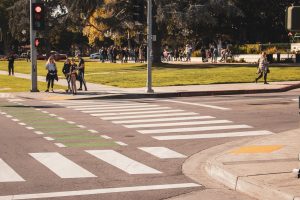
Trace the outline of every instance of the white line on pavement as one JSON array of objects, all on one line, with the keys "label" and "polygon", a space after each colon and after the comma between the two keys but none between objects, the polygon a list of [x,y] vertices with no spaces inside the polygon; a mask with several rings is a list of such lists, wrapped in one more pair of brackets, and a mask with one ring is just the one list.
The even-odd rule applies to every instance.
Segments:
[{"label": "white line on pavement", "polygon": [[114,109],[122,109],[137,108],[145,108],[156,107],[160,107],[157,105],[138,105],[134,106],[120,106],[106,107],[102,109],[103,108],[101,107],[95,107],[97,106],[90,108],[85,108],[73,109],[79,111],[93,110],[97,110],[101,109],[101,110]]},{"label": "white line on pavement", "polygon": [[61,148],[65,148],[66,146],[64,144],[60,143],[55,143],[55,145]]},{"label": "white line on pavement", "polygon": [[36,131],[34,132],[38,135],[44,135],[44,133],[40,131]]},{"label": "white line on pavement", "polygon": [[129,158],[115,151],[111,150],[92,150],[90,151],[85,151],[88,153],[104,161],[105,162],[109,163],[109,164],[118,168],[129,174],[158,174],[163,173],[143,164]]},{"label": "white line on pavement", "polygon": [[167,148],[163,147],[140,147],[138,148],[152,155],[161,159],[165,159],[178,158],[186,158],[186,156],[184,155]]},{"label": "white line on pavement", "polygon": [[0,182],[20,182],[25,181],[22,177],[15,172],[11,167],[0,158]]},{"label": "white line on pavement", "polygon": [[98,131],[94,130],[88,130],[89,132],[94,133],[100,133]]},{"label": "white line on pavement", "polygon": [[127,128],[143,128],[160,127],[178,126],[196,125],[213,124],[219,124],[232,123],[232,121],[226,120],[213,120],[209,121],[199,121],[187,122],[183,122],[165,123],[149,124],[125,125],[123,125]]},{"label": "white line on pavement", "polygon": [[76,126],[83,129],[86,128],[85,126],[81,125],[78,125]]},{"label": "white line on pavement", "polygon": [[12,118],[14,116],[8,115],[5,116],[8,118]]},{"label": "white line on pavement", "polygon": [[252,128],[251,126],[245,125],[230,125],[226,126],[214,126],[200,127],[182,128],[165,129],[149,130],[140,130],[137,132],[144,134],[153,134],[166,133],[170,133],[187,132],[191,132],[204,131],[219,130],[236,129]]},{"label": "white line on pavement", "polygon": [[42,111],[42,113],[46,114],[50,113],[47,111]]},{"label": "white line on pavement", "polygon": [[299,99],[292,99],[293,101],[298,102],[299,102]]},{"label": "white line on pavement", "polygon": [[112,138],[106,135],[101,135],[102,138],[110,140],[111,138],[112,140]]},{"label": "white line on pavement", "polygon": [[133,112],[121,112],[117,113],[119,112],[113,113],[104,113],[90,114],[93,116],[109,116],[124,115],[129,115],[133,114],[131,115],[140,114],[150,114],[165,113],[183,112],[183,110],[160,110],[156,111],[149,111]]},{"label": "white line on pavement", "polygon": [[55,114],[50,114],[50,116],[54,117],[58,116]]},{"label": "white line on pavement", "polygon": [[49,141],[54,141],[54,139],[50,137],[45,137],[43,138]]},{"label": "white line on pavement", "polygon": [[216,117],[208,116],[193,116],[191,117],[181,117],[165,118],[147,119],[138,120],[134,120],[116,121],[112,121],[113,123],[118,124],[127,124],[142,123],[159,122],[177,121],[195,120],[204,119],[213,119]]},{"label": "white line on pavement", "polygon": [[12,119],[12,121],[19,122],[21,120],[17,119]]},{"label": "white line on pavement", "polygon": [[156,136],[152,138],[163,141],[174,140],[183,140],[198,139],[202,139],[221,138],[240,137],[252,136],[269,135],[273,134],[272,132],[266,131],[247,131],[243,132],[239,132],[221,133],[204,134],[186,135],[179,135],[161,136]]},{"label": "white line on pavement", "polygon": [[105,120],[111,120],[126,119],[143,118],[148,118],[161,117],[182,116],[189,116],[198,115],[198,113],[190,112],[186,112],[184,113],[177,113],[161,114],[145,115],[127,115],[115,117],[103,117],[100,119]]},{"label": "white line on pavement", "polygon": [[176,189],[189,188],[200,187],[201,185],[193,183],[183,183],[179,184],[172,184],[158,185],[136,186],[131,187],[115,188],[107,188],[99,189],[85,190],[71,191],[59,192],[47,193],[29,194],[25,194],[6,196],[0,196],[0,200],[14,200],[35,199],[46,199],[53,198],[78,196],[103,194],[118,193],[129,192],[148,191],[163,190]]},{"label": "white line on pavement", "polygon": [[29,130],[34,130],[34,128],[32,127],[25,127]]},{"label": "white line on pavement", "polygon": [[77,124],[75,122],[71,121],[67,121],[67,123],[72,124]]},{"label": "white line on pavement", "polygon": [[226,108],[222,107],[209,105],[205,104],[196,103],[186,102],[181,101],[169,100],[162,100],[168,102],[177,103],[189,105],[191,105],[203,107],[215,109],[222,110],[231,110],[230,108]]},{"label": "white line on pavement", "polygon": [[106,110],[100,109],[88,111],[81,111],[84,113],[103,113],[118,112],[127,112],[132,111],[130,112],[139,111],[151,111],[165,109],[170,109],[170,107],[154,107],[152,108],[145,108],[129,109],[110,109]]},{"label": "white line on pavement", "polygon": [[78,178],[97,177],[91,173],[65,157],[58,153],[31,153],[30,155],[49,169],[61,178]]},{"label": "white line on pavement", "polygon": [[116,141],[115,143],[121,146],[127,146],[129,145],[125,143],[120,141]]},{"label": "white line on pavement", "polygon": [[26,126],[26,124],[24,123],[18,123],[19,125]]},{"label": "white line on pavement", "polygon": [[131,103],[129,104],[112,104],[96,105],[98,104],[94,105],[96,104],[90,105],[83,105],[69,106],[66,108],[96,108],[94,107],[101,108],[109,107],[118,106],[132,106],[141,105],[145,106],[150,104],[140,103]]},{"label": "white line on pavement", "polygon": [[62,120],[62,121],[66,119],[62,117],[58,117],[57,119]]}]

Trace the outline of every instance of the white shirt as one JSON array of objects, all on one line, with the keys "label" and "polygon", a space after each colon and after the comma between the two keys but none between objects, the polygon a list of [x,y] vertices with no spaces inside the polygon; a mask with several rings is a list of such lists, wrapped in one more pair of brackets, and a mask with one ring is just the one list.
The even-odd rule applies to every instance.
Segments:
[{"label": "white shirt", "polygon": [[56,71],[57,69],[56,68],[56,64],[52,63],[48,63],[46,66],[46,69],[49,71]]}]

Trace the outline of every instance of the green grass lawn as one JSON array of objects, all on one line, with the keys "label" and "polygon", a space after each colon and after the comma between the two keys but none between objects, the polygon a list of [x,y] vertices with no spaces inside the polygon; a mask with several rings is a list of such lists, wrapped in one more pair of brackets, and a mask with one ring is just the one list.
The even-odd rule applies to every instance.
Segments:
[{"label": "green grass lawn", "polygon": [[[173,86],[184,85],[207,84],[232,83],[242,83],[253,82],[256,75],[256,66],[248,66],[250,67],[231,65],[226,66],[206,65],[180,65],[162,64],[159,66],[153,66],[153,85],[157,87],[160,86]],[[92,62],[86,62],[86,80],[89,82],[127,88],[142,87],[146,86],[146,78],[147,76],[145,64],[116,64]],[[300,80],[300,66],[293,66],[291,63],[291,66],[278,67],[274,66],[270,67],[271,72],[268,79],[270,81],[296,81]],[[15,66],[15,72],[30,74],[30,64],[25,61],[16,61]],[[38,61],[38,74],[42,76],[46,76],[45,61]],[[0,61],[0,70],[7,70],[7,61]],[[58,61],[59,76],[63,76],[61,72],[63,63]]]},{"label": "green grass lawn", "polygon": [[[0,93],[15,92],[26,92],[30,91],[31,87],[31,80],[19,78],[13,77],[15,76],[0,75]],[[42,91],[46,89],[47,86],[45,82],[38,82],[38,89]],[[55,85],[54,88],[54,90],[63,89],[67,89],[64,87]]]}]

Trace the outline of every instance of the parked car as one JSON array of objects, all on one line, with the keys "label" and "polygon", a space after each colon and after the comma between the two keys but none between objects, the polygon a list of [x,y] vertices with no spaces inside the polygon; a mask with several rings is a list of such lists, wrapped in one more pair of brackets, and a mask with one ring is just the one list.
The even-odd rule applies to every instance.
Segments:
[{"label": "parked car", "polygon": [[61,54],[55,51],[51,51],[50,54],[50,56],[53,56],[56,61],[61,60],[66,60],[68,56],[66,55],[68,54]]},{"label": "parked car", "polygon": [[95,53],[90,55],[90,59],[100,59],[100,54],[99,53]]}]

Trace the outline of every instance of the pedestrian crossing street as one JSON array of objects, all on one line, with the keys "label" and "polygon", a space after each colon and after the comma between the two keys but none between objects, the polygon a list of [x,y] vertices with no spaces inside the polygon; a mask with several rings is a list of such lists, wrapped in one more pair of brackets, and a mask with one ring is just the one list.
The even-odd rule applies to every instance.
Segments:
[{"label": "pedestrian crossing street", "polygon": [[[35,162],[42,166],[46,169],[51,171],[53,175],[62,179],[94,178],[101,177],[102,170],[97,171],[95,172],[91,170],[86,169],[77,164],[69,158],[57,152],[43,152],[41,153],[28,153],[29,157]],[[148,166],[140,161],[135,160],[131,158],[124,153],[120,153],[114,150],[86,150],[85,154],[91,158],[93,158],[95,163],[100,164],[104,163],[109,167],[113,167],[118,170],[128,175],[141,175],[158,174],[162,174],[164,169],[156,169],[153,167]],[[188,157],[180,153],[174,151],[165,147],[139,147],[139,149],[146,154],[153,157],[153,161],[157,160],[157,161],[165,159],[182,159]],[[22,171],[19,168],[23,166],[14,166],[16,169],[11,166],[7,162],[0,157],[0,183],[18,182],[22,182],[26,181],[18,171]]]},{"label": "pedestrian crossing street", "polygon": [[[232,121],[224,119],[218,119],[213,116],[200,115],[199,113],[187,111],[169,106],[162,106],[147,102],[138,102],[127,100],[79,100],[75,101],[69,100],[64,101],[47,101],[47,103],[51,103],[81,112],[92,116],[97,117],[101,120],[109,121],[117,125],[121,125],[126,128],[133,129],[139,133],[145,135],[149,135],[154,139],[162,141],[175,140],[209,139],[222,138],[243,137],[252,136],[269,135],[274,133],[266,130],[255,130],[255,128],[244,124],[236,124]],[[205,105],[209,110],[210,106]]]}]

